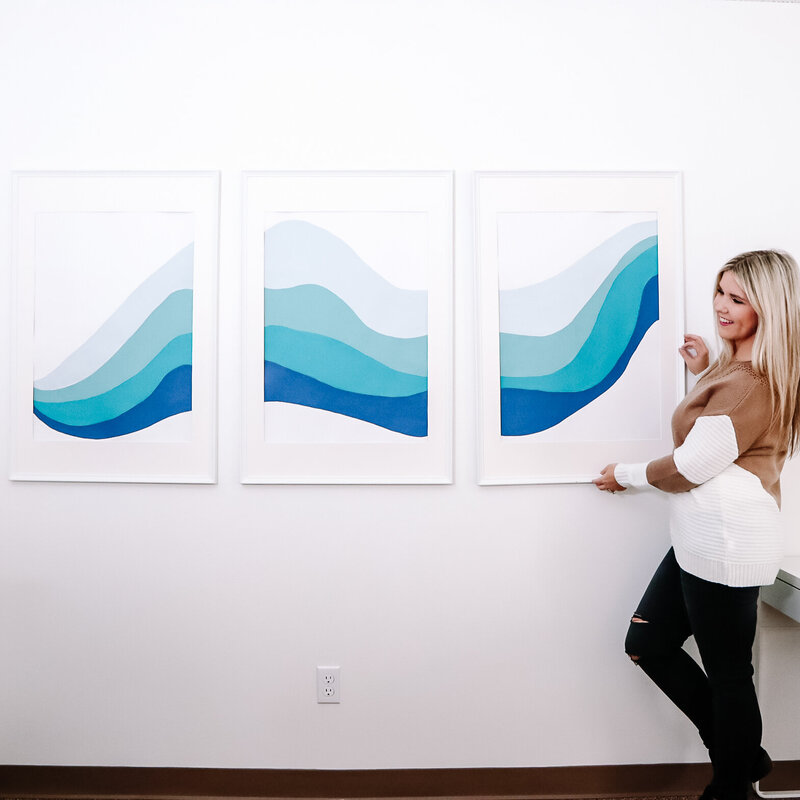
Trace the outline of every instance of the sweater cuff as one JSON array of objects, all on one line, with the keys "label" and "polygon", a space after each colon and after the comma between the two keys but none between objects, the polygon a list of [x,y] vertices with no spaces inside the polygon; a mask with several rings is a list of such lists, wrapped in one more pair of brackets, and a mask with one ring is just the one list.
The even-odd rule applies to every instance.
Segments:
[{"label": "sweater cuff", "polygon": [[629,488],[651,488],[646,473],[648,464],[646,463],[628,464],[616,464],[614,471],[614,476],[617,482],[624,487]]}]

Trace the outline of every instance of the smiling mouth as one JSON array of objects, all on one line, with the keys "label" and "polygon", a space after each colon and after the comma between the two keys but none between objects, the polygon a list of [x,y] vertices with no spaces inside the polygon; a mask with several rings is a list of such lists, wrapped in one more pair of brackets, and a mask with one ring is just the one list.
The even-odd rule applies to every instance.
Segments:
[{"label": "smiling mouth", "polygon": [[734,323],[732,321],[722,317],[718,318],[720,324],[723,325],[729,325]]}]

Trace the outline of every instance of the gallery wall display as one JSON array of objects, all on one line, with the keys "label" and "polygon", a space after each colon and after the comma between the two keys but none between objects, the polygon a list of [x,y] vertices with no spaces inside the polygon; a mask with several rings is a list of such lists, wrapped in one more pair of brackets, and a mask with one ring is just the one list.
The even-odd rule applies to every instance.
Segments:
[{"label": "gallery wall display", "polygon": [[609,462],[644,462],[672,450],[668,415],[685,390],[683,363],[676,352],[683,335],[681,212],[680,175],[676,173],[478,173],[475,178],[479,319],[479,369],[480,483],[485,484],[588,482]]},{"label": "gallery wall display", "polygon": [[11,478],[28,480],[167,482],[214,482],[216,478],[216,306],[219,210],[219,173],[26,172],[14,174],[14,348],[12,374]]},{"label": "gallery wall display", "polygon": [[244,177],[244,415],[242,480],[246,483],[446,483],[452,480],[452,352],[453,173],[339,173],[247,173]]}]

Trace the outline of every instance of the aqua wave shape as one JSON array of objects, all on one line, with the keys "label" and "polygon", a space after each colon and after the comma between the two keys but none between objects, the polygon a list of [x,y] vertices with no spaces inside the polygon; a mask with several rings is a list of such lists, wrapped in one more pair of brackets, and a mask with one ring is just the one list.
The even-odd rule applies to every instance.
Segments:
[{"label": "aqua wave shape", "polygon": [[[311,224],[293,221],[270,228],[265,235],[264,341],[264,402],[287,402],[355,418],[408,436],[425,437],[428,429],[427,395],[428,381],[427,292],[401,290],[385,281],[339,238]],[[292,274],[325,282],[301,283],[289,286]],[[380,321],[368,325],[363,316]]]},{"label": "aqua wave shape", "polygon": [[657,236],[648,236],[631,247],[616,264],[611,264],[606,278],[569,324],[548,336],[527,336],[500,332],[501,393],[501,435],[520,436],[539,432],[552,427],[583,408],[610,388],[622,375],[646,332],[659,319]]},{"label": "aqua wave shape", "polygon": [[193,246],[189,244],[140,285],[91,338],[48,375],[34,383],[33,414],[51,428],[71,436],[88,439],[104,439],[122,436],[150,426],[168,417],[191,411],[193,302],[192,280]]}]

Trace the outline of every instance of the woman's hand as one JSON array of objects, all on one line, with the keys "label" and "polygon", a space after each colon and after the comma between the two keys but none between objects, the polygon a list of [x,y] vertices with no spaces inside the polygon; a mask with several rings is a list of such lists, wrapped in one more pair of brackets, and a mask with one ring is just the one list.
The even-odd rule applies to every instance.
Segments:
[{"label": "woman's hand", "polygon": [[603,468],[599,477],[591,481],[596,485],[599,490],[614,493],[618,491],[625,491],[627,487],[624,487],[617,482],[614,476],[614,469],[617,464],[610,464]]},{"label": "woman's hand", "polygon": [[684,337],[684,343],[679,349],[680,354],[692,374],[697,375],[704,371],[709,366],[709,351],[703,339],[699,336],[687,333]]}]

